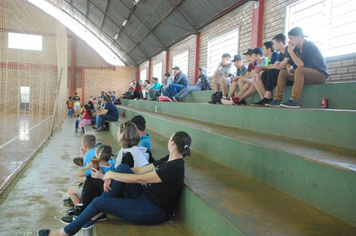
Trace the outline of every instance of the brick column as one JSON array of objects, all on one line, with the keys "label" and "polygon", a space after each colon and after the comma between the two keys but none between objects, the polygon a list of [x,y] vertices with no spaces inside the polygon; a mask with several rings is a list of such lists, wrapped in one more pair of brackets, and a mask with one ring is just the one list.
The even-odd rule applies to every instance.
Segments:
[{"label": "brick column", "polygon": [[71,74],[71,88],[70,93],[74,98],[75,87],[75,83],[76,65],[76,37],[72,37],[72,41],[71,56],[71,65],[69,67],[69,71]]},{"label": "brick column", "polygon": [[198,73],[199,65],[200,47],[200,34],[196,34],[194,37],[194,55],[193,72],[193,84],[196,84],[197,81],[199,76]]},{"label": "brick column", "polygon": [[260,1],[256,1],[253,5],[252,20],[251,39],[251,48],[262,47],[262,42],[263,26],[263,22],[264,4],[264,0],[258,0]]},{"label": "brick column", "polygon": [[165,70],[164,74],[170,71],[169,64],[169,59],[170,51],[168,50],[166,51],[165,64]]},{"label": "brick column", "polygon": [[152,61],[150,58],[148,66],[148,75],[147,73],[148,77],[147,79],[150,81],[152,80],[150,80],[152,76]]}]

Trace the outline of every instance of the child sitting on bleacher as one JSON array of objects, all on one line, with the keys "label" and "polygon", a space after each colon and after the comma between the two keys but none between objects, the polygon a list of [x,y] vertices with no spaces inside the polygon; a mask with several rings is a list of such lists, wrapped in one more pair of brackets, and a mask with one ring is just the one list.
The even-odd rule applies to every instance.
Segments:
[{"label": "child sitting on bleacher", "polygon": [[[180,131],[173,134],[168,142],[167,146],[169,153],[167,156],[146,166],[131,169],[128,165],[123,164],[116,167],[114,171],[107,172],[104,177],[104,193],[99,197],[95,198],[93,202],[73,221],[63,229],[57,230],[44,229],[38,231],[38,236],[61,235],[75,235],[80,229],[88,229],[94,226],[95,222],[105,219],[107,213],[132,224],[151,225],[163,223],[169,220],[179,200],[180,193],[184,183],[185,162],[183,158],[190,155],[191,138],[186,132]],[[121,192],[124,192],[124,198],[120,198]],[[144,187],[142,183],[148,184]]]},{"label": "child sitting on bleacher", "polygon": [[[79,199],[81,203],[77,204],[71,209],[67,211],[68,215],[62,218],[61,221],[68,224],[85,209],[85,208],[95,197],[100,196],[103,191],[103,185],[104,183],[102,179],[105,173],[111,170],[114,170],[115,162],[111,157],[112,155],[112,149],[110,145],[101,144],[97,147],[95,153],[96,157],[100,159],[99,165],[100,169],[98,170],[94,168],[92,162],[88,163],[85,168],[77,172],[77,175],[83,176],[87,177],[83,187],[76,187],[77,194],[72,194],[71,198],[73,202]],[[69,188],[68,192],[71,190]]]}]

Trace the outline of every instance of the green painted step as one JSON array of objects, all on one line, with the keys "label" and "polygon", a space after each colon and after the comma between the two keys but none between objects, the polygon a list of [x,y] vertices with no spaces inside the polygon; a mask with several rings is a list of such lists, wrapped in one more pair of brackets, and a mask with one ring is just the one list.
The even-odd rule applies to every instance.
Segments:
[{"label": "green painted step", "polygon": [[184,130],[192,136],[194,141],[192,148],[200,153],[209,157],[218,162],[240,171],[258,180],[268,184],[280,190],[350,223],[356,225],[356,171],[356,152],[346,149],[338,148],[287,138],[225,126],[160,114],[123,106],[119,109],[124,109],[127,119],[139,114],[144,116],[148,127],[153,130],[168,138],[177,130]]},{"label": "green painted step", "polygon": [[[238,235],[261,235],[356,235],[356,227],[323,212],[315,208],[235,170],[219,163],[193,150],[192,156],[186,158],[186,173],[185,186],[182,193],[179,209],[179,214],[195,235],[229,235],[233,236]],[[112,229],[120,235],[128,235],[127,231],[132,235],[153,235],[159,232],[170,232],[162,235],[176,235],[175,232],[166,231],[166,225],[160,225],[155,228],[134,226],[118,221]],[[156,158],[166,156],[166,146],[168,138],[149,130],[153,152]],[[99,224],[100,228],[108,228],[109,226]],[[193,137],[193,149],[197,140]],[[146,234],[152,229],[153,234]],[[152,127],[150,122],[148,127]],[[176,225],[177,229],[181,227]]]},{"label": "green painted step", "polygon": [[[353,101],[356,101],[356,82],[346,82],[342,83],[329,83],[318,85],[305,85],[302,92],[301,99],[301,107],[306,108],[321,108],[321,100],[324,98],[328,99],[328,107],[331,109],[345,109],[356,110],[356,103]],[[204,91],[202,92],[193,92],[183,99],[183,102],[187,102],[206,103],[211,100],[210,98],[213,91]],[[261,99],[257,92],[250,97],[246,99],[247,104],[257,102]],[[291,94],[292,86],[287,86],[285,90],[283,101],[286,102],[290,98]]]},{"label": "green painted step", "polygon": [[128,106],[154,112],[156,107],[158,114],[170,114],[179,116],[185,119],[185,117],[197,120],[216,124],[220,124],[255,131],[308,141],[356,150],[356,111],[349,110],[315,109],[294,109],[276,108],[243,106],[232,106],[216,105],[196,103],[180,103],[126,100],[122,100],[122,104]]}]

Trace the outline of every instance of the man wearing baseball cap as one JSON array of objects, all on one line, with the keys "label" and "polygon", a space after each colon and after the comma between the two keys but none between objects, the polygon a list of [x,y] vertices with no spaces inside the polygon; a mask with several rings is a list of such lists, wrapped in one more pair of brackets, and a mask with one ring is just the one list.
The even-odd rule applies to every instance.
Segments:
[{"label": "man wearing baseball cap", "polygon": [[[287,52],[285,57],[292,59],[294,63],[293,67],[283,70],[279,73],[275,95],[273,100],[264,106],[277,107],[279,106],[287,108],[300,108],[300,98],[304,83],[308,85],[319,84],[323,84],[329,76],[324,57],[317,46],[312,42],[305,39],[306,35],[304,34],[303,29],[299,27],[295,27],[287,33],[289,39]],[[291,98],[285,103],[281,104],[285,87],[288,80],[294,81]]]},{"label": "man wearing baseball cap", "polygon": [[186,74],[181,71],[179,66],[176,66],[171,69],[174,71],[174,81],[169,86],[169,92],[171,97],[175,96],[175,95],[183,89],[188,87],[190,86],[190,82]]}]

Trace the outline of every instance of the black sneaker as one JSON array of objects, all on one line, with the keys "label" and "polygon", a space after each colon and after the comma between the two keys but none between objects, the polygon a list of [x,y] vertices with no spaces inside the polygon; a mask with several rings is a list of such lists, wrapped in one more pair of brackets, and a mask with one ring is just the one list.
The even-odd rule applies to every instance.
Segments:
[{"label": "black sneaker", "polygon": [[246,101],[244,100],[239,101],[241,102],[236,103],[236,105],[246,105]]},{"label": "black sneaker", "polygon": [[80,166],[84,166],[83,159],[82,157],[77,157],[73,159],[73,161],[76,165]]},{"label": "black sneaker", "polygon": [[71,215],[79,216],[84,209],[83,205],[76,204],[78,205],[74,206],[74,208],[70,209],[67,211],[68,215],[73,216]]},{"label": "black sneaker", "polygon": [[254,103],[253,103],[250,105],[257,106],[263,106],[268,103],[272,101],[273,99],[264,98],[258,102]]},{"label": "black sneaker", "polygon": [[74,207],[74,205],[71,199],[69,197],[68,199],[64,199],[63,202],[65,206]]},{"label": "black sneaker", "polygon": [[73,218],[77,216],[69,215],[68,215],[66,216],[61,218],[61,222],[65,224],[69,224],[75,219]]},{"label": "black sneaker", "polygon": [[95,126],[94,126],[90,128],[97,130],[95,129],[99,129]]}]

